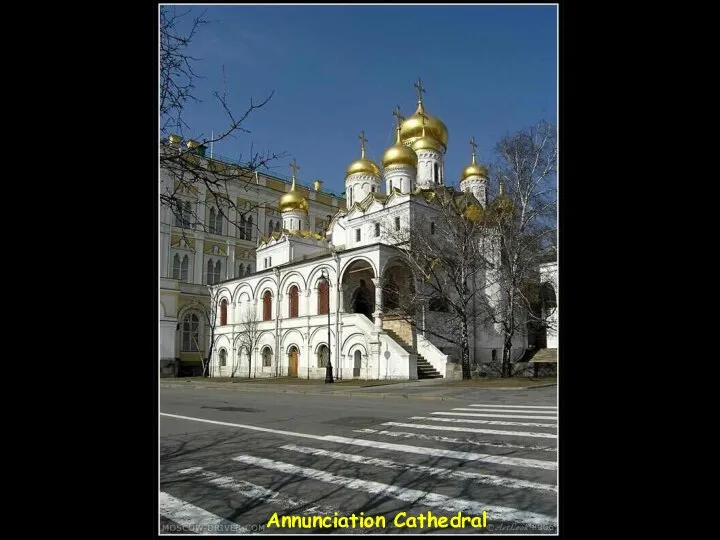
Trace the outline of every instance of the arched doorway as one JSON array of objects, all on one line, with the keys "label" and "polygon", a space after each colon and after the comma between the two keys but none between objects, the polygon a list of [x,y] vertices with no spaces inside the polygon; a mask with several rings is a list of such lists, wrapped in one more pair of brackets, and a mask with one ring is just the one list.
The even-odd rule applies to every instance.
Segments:
[{"label": "arched doorway", "polygon": [[376,277],[372,265],[366,260],[359,259],[350,263],[343,273],[342,282],[344,300],[343,302],[344,308],[347,312],[362,314],[372,321],[375,308],[375,286],[372,280]]},{"label": "arched doorway", "polygon": [[364,315],[370,319],[372,319],[372,314],[374,310],[374,291],[372,294],[364,279],[360,279],[360,282],[353,292],[351,303],[351,309],[353,313],[359,313]]},{"label": "arched doorway", "polygon": [[298,348],[294,345],[290,347],[288,355],[288,377],[298,377]]},{"label": "arched doorway", "polygon": [[406,314],[413,314],[415,301],[415,286],[413,273],[409,266],[403,261],[399,259],[392,259],[383,270],[382,281],[383,299],[382,310],[387,313],[398,312]]}]

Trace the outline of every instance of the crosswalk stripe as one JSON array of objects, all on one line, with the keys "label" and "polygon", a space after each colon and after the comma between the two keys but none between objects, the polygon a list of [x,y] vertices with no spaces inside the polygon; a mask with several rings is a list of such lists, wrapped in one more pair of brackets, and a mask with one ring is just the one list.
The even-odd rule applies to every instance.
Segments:
[{"label": "crosswalk stripe", "polygon": [[[457,407],[451,410],[454,411],[464,411],[497,413],[507,413],[515,415],[522,414],[530,414],[534,415],[539,414],[551,414],[551,418],[557,418],[557,411],[546,411],[515,409],[481,409],[470,407]],[[529,416],[526,418],[543,418],[539,416]]]},{"label": "crosswalk stripe", "polygon": [[500,476],[469,472],[451,470],[443,468],[407,464],[385,459],[375,458],[296,445],[289,444],[279,448],[316,456],[322,456],[358,464],[374,466],[409,472],[438,476],[442,478],[451,478],[463,480],[471,480],[477,483],[517,489],[531,489],[557,492],[557,487],[553,485],[509,478]]},{"label": "crosswalk stripe", "polygon": [[398,444],[364,439],[352,439],[343,437],[331,436],[326,436],[322,439],[329,442],[335,442],[388,450],[408,453],[419,454],[426,456],[446,457],[466,461],[478,461],[503,465],[556,470],[557,468],[557,463],[552,461],[511,457],[477,453]]},{"label": "crosswalk stripe", "polygon": [[[194,467],[178,471],[179,474],[186,475],[193,475],[204,479],[210,484],[221,488],[228,489],[236,493],[253,500],[272,504],[280,507],[285,510],[291,510],[307,506],[311,504],[301,499],[296,500],[282,495],[278,492],[266,488],[249,482],[218,474],[211,471],[207,471],[200,467]],[[320,506],[316,505],[303,511],[302,514],[332,514],[338,510],[330,506]]]},{"label": "crosswalk stripe", "polygon": [[[558,435],[544,432],[533,432],[511,431],[485,429],[465,427],[431,425],[429,424],[415,424],[396,422],[385,422],[380,425],[388,426],[407,427],[411,428],[422,429],[450,431],[499,435],[527,437],[544,438],[551,438],[556,439]],[[439,420],[436,418],[431,418],[431,420]]]},{"label": "crosswalk stripe", "polygon": [[557,409],[557,406],[548,406],[516,405],[509,405],[487,404],[471,404],[470,407],[480,407],[497,408],[530,409]]},{"label": "crosswalk stripe", "polygon": [[399,487],[378,482],[337,475],[328,472],[264,458],[246,455],[241,455],[231,458],[238,462],[300,476],[351,489],[364,491],[373,495],[388,496],[416,505],[439,508],[451,512],[465,512],[469,514],[480,515],[485,511],[491,520],[537,525],[546,525],[557,526],[557,519],[540,514],[507,507],[488,505],[475,501],[457,499],[431,492]]},{"label": "crosswalk stripe", "polygon": [[[556,428],[558,424],[554,424],[531,422],[517,422],[494,420],[466,419],[468,418],[450,418],[432,417],[414,416],[408,418],[412,420],[427,420],[445,422],[452,422],[469,423],[495,425],[530,427],[535,427]],[[434,414],[453,414],[451,413],[431,413]]]},{"label": "crosswalk stripe", "polygon": [[536,445],[526,446],[507,443],[486,441],[463,438],[448,437],[436,435],[428,435],[420,433],[397,431],[377,430],[369,428],[355,429],[352,432],[382,435],[393,437],[412,438],[416,438],[424,440],[431,440],[439,442],[446,442],[460,444],[469,444],[481,446],[504,448],[511,448],[527,450],[533,450],[557,452],[557,448]]},{"label": "crosswalk stripe", "polygon": [[189,529],[193,532],[201,534],[247,534],[250,532],[247,528],[225,519],[194,505],[193,505],[164,492],[160,492],[160,515],[180,525]]},{"label": "crosswalk stripe", "polygon": [[557,420],[557,415],[549,416],[535,416],[541,412],[539,411],[534,411],[534,415],[526,415],[525,411],[518,415],[516,411],[499,411],[508,413],[512,412],[514,414],[495,414],[498,410],[488,410],[465,408],[455,408],[450,411],[474,411],[472,412],[459,412],[455,413],[451,412],[433,413],[431,414],[453,414],[461,416],[472,416],[483,417],[504,418],[528,419],[551,420]]}]

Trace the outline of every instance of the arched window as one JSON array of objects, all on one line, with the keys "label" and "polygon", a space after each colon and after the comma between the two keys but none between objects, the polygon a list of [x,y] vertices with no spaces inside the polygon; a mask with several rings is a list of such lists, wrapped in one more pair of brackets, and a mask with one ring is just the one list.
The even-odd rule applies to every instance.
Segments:
[{"label": "arched window", "polygon": [[252,216],[250,216],[247,221],[245,228],[245,239],[248,240],[252,240],[252,232],[253,220]]},{"label": "arched window", "polygon": [[272,316],[272,295],[270,291],[266,291],[263,295],[263,321],[267,321],[271,320]]},{"label": "arched window", "polygon": [[207,267],[206,271],[207,277],[207,284],[214,284],[214,269],[213,260],[209,259],[207,263]]},{"label": "arched window", "polygon": [[215,233],[218,234],[222,234],[223,230],[223,217],[222,213],[218,210],[215,221]]},{"label": "arched window", "polygon": [[188,313],[183,317],[182,332],[182,352],[197,352],[199,345],[199,317],[194,313]]},{"label": "arched window", "polygon": [[431,228],[430,226],[431,232],[431,234],[434,235],[435,233],[435,223],[433,222],[431,222]]},{"label": "arched window", "polygon": [[318,306],[317,310],[318,314],[327,314],[329,311],[329,286],[328,281],[323,279],[320,282],[318,286]]},{"label": "arched window", "polygon": [[274,229],[274,223],[271,219],[269,222],[268,230],[268,234],[272,233]]},{"label": "arched window", "polygon": [[227,354],[227,352],[224,348],[219,350],[219,366],[222,367],[226,366]]},{"label": "arched window", "polygon": [[183,281],[188,281],[188,275],[189,259],[187,254],[183,258],[181,266],[181,271],[180,280]]},{"label": "arched window", "polygon": [[173,258],[173,262],[172,277],[174,279],[180,279],[181,271],[181,261],[179,256],[180,255],[176,253]]},{"label": "arched window", "polygon": [[211,233],[215,233],[216,231],[215,227],[216,223],[216,213],[214,208],[210,208],[209,219],[209,232]]},{"label": "arched window", "polygon": [[220,325],[227,325],[227,300],[223,298],[220,304]]},{"label": "arched window", "polygon": [[246,269],[245,274],[247,276],[248,276],[252,273],[251,266],[249,263]]},{"label": "arched window", "polygon": [[275,224],[275,232],[280,232],[281,230],[281,225],[279,219]]},{"label": "arched window", "polygon": [[237,275],[238,277],[242,277],[244,274],[244,265],[241,263],[238,267],[238,271]]},{"label": "arched window", "polygon": [[220,260],[218,260],[215,265],[214,270],[214,283],[219,283],[221,280],[221,264]]},{"label": "arched window", "polygon": [[269,347],[264,347],[262,351],[263,367],[271,367],[272,363],[272,349]]},{"label": "arched window", "polygon": [[292,318],[298,317],[298,306],[299,302],[298,298],[299,294],[298,287],[294,285],[289,289],[289,317]]},{"label": "arched window", "polygon": [[238,227],[238,237],[241,239],[245,239],[245,229],[246,221],[244,215],[240,215],[240,221]]},{"label": "arched window", "polygon": [[348,207],[352,206],[353,192],[353,186],[350,186],[348,192]]},{"label": "arched window", "polygon": [[388,185],[388,195],[392,193],[393,187],[393,185],[392,180],[389,180]]},{"label": "arched window", "polygon": [[191,219],[192,209],[190,201],[186,201],[184,205],[184,210],[182,218],[182,226],[185,228],[190,228],[191,224]]},{"label": "arched window", "polygon": [[175,205],[173,210],[175,226],[178,227],[183,227],[184,220],[183,219],[183,214],[184,212],[182,203],[179,200]]},{"label": "arched window", "polygon": [[436,163],[434,163],[434,181],[435,183],[439,183],[439,165]]},{"label": "arched window", "polygon": [[320,368],[326,368],[328,360],[329,354],[329,350],[327,345],[323,344],[318,347],[317,354],[317,366]]}]

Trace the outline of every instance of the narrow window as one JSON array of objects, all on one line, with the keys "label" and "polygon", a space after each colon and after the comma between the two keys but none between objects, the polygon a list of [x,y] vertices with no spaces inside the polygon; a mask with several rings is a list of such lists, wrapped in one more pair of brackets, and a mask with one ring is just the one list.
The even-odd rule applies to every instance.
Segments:
[{"label": "narrow window", "polygon": [[220,306],[220,326],[227,325],[227,301],[226,299],[222,299]]},{"label": "narrow window", "polygon": [[293,285],[290,289],[289,294],[289,317],[294,318],[298,317],[298,307],[299,303],[298,299],[299,295],[298,287]]},{"label": "narrow window", "polygon": [[317,355],[317,364],[318,368],[326,368],[328,360],[329,352],[327,345],[323,344],[318,348]]},{"label": "narrow window", "polygon": [[221,349],[219,352],[219,363],[220,367],[225,367],[226,365],[227,353],[225,349]]},{"label": "narrow window", "polygon": [[329,311],[329,286],[327,280],[322,280],[318,288],[318,314],[327,314]]},{"label": "narrow window", "polygon": [[181,269],[181,261],[178,253],[174,254],[173,263],[172,278],[175,279],[180,279]]},{"label": "narrow window", "polygon": [[400,230],[400,219],[401,218],[397,217],[395,219],[395,230],[398,231]]},{"label": "narrow window", "polygon": [[359,229],[356,229],[356,241],[358,241],[358,243],[361,239],[361,229],[357,228]]},{"label": "narrow window", "polygon": [[211,284],[210,285],[214,284],[214,268],[212,259],[209,259],[207,264],[206,273],[207,279],[207,284]]},{"label": "narrow window", "polygon": [[269,347],[265,347],[263,350],[262,354],[263,362],[263,367],[271,367],[272,359],[272,351]]},{"label": "narrow window", "polygon": [[266,291],[263,295],[263,321],[267,321],[271,320],[272,314],[272,306],[271,304],[272,300],[272,296],[270,291]]},{"label": "narrow window", "polygon": [[434,235],[435,233],[435,223],[433,222],[431,222],[431,234]]},{"label": "narrow window", "polygon": [[380,225],[381,224],[377,223],[375,225],[375,237],[379,237],[380,235]]},{"label": "narrow window", "polygon": [[184,255],[181,266],[181,271],[180,280],[183,281],[187,282],[188,281],[188,277],[189,261],[188,255]]}]

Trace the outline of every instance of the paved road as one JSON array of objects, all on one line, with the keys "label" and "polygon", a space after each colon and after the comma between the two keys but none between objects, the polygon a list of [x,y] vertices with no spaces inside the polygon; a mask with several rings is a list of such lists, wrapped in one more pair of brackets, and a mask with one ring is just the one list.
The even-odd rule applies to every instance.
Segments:
[{"label": "paved road", "polygon": [[[517,391],[475,390],[466,403],[378,399],[327,395],[241,393],[221,390],[161,388],[160,425],[160,532],[251,533],[483,533],[557,533],[557,428],[556,387]],[[273,515],[281,526],[283,517],[304,518],[308,527],[273,527]],[[430,516],[447,520],[430,524],[411,519]],[[463,528],[448,527],[458,522],[458,513],[466,519]]]}]

